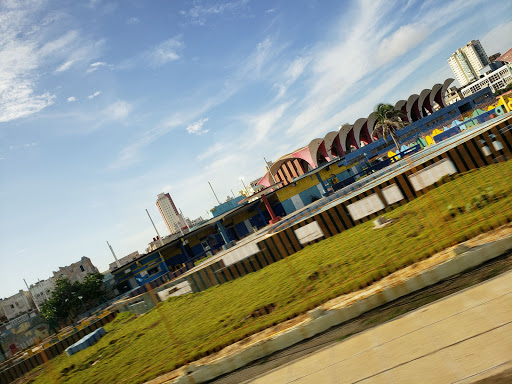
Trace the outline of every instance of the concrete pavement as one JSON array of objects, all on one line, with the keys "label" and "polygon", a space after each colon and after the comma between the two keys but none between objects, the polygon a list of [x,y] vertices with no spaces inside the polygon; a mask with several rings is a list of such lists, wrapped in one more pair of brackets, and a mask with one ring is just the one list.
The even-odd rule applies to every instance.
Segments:
[{"label": "concrete pavement", "polygon": [[248,382],[261,384],[298,383],[461,383],[470,383],[512,366],[512,271],[431,304],[394,320],[335,344],[315,353],[281,367]]}]

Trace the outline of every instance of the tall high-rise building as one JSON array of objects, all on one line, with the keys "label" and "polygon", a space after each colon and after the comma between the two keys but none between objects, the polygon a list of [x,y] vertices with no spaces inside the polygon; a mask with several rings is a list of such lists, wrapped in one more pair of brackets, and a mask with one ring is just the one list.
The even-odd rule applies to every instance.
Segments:
[{"label": "tall high-rise building", "polygon": [[186,228],[187,226],[184,219],[177,209],[172,199],[168,193],[160,193],[156,202],[156,204],[171,234],[177,233],[181,229]]},{"label": "tall high-rise building", "polygon": [[461,86],[464,86],[479,79],[479,71],[484,67],[490,63],[489,59],[479,40],[473,40],[463,47],[456,50],[447,60],[458,81]]}]

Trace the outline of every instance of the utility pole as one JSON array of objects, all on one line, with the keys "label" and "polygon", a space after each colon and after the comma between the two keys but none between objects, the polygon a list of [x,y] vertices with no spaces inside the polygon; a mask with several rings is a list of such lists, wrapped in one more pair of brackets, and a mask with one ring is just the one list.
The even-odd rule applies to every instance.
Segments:
[{"label": "utility pole", "polygon": [[110,242],[106,241],[108,245],[108,247],[109,247],[114,258],[118,269],[119,267],[120,269],[121,265],[115,254],[113,249],[109,243]]},{"label": "utility pole", "polygon": [[190,231],[190,228],[185,217],[184,217],[181,209],[179,210],[180,212],[180,214],[184,221],[188,230]]},{"label": "utility pole", "polygon": [[164,244],[162,238],[161,238],[157,229],[147,209],[146,210],[147,214],[155,230],[160,241],[161,246],[165,245]]},{"label": "utility pole", "polygon": [[245,184],[242,177],[241,179],[240,177],[240,180],[242,183],[244,187],[245,193],[246,191],[246,197],[249,197],[248,194],[249,196],[249,193]]},{"label": "utility pole", "polygon": [[212,188],[212,191],[215,197],[218,202],[219,205],[221,205],[221,203],[218,198],[217,195],[216,195],[214,190],[210,182],[208,180],[208,185],[209,183],[211,190]]},{"label": "utility pole", "polygon": [[264,158],[266,157],[263,157],[266,164],[266,166],[268,170],[268,171],[272,178],[274,182],[274,184],[277,184],[277,182],[274,176],[271,171],[270,167],[266,159]]}]

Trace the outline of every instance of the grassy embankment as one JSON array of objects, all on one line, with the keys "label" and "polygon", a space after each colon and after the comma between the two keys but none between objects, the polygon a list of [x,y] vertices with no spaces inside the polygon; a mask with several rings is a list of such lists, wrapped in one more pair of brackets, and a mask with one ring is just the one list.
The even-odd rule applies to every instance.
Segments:
[{"label": "grassy embankment", "polygon": [[[405,266],[427,257],[449,246],[512,220],[512,161],[461,175],[413,201],[387,213],[386,217],[398,219],[391,225],[374,231],[371,221],[311,246],[285,259],[237,280],[198,293],[172,298],[138,319],[123,313],[112,323],[106,326],[107,334],[95,345],[70,357],[63,354],[49,363],[32,383],[114,383],[118,382],[139,383],[155,377],[251,334],[304,312],[334,297],[363,287]],[[266,306],[274,309],[270,314],[260,315],[257,310]]]}]

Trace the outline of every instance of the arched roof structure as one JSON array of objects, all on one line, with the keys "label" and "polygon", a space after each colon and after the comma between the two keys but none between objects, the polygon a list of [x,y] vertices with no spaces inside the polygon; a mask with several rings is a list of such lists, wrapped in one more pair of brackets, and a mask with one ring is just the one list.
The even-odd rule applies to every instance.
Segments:
[{"label": "arched roof structure", "polygon": [[337,131],[331,131],[325,135],[324,140],[325,147],[328,154],[331,159],[335,157],[341,157],[345,154],[341,145],[339,138],[339,132]]},{"label": "arched roof structure", "polygon": [[345,124],[340,127],[339,132],[339,138],[342,148],[346,154],[349,150],[350,146],[347,146],[347,140],[349,132],[352,131],[353,126],[349,124]]},{"label": "arched roof structure", "polygon": [[421,119],[421,115],[418,107],[418,103],[419,95],[415,94],[413,94],[408,98],[406,107],[407,113],[407,117],[409,121],[411,123]]},{"label": "arched roof structure", "polygon": [[410,122],[407,112],[407,101],[405,100],[400,100],[395,104],[394,109],[398,111],[401,111],[403,115],[403,117],[406,121]]},{"label": "arched roof structure", "polygon": [[445,96],[447,91],[451,84],[454,80],[453,78],[449,78],[444,81],[441,91],[441,96],[442,104],[440,104],[441,109],[442,108],[446,107],[445,102]]},{"label": "arched roof structure", "polygon": [[366,118],[361,118],[355,121],[353,128],[354,136],[359,146],[363,143],[366,145],[372,142],[367,126],[367,123],[368,119]]},{"label": "arched roof structure", "polygon": [[[342,125],[339,130],[327,133],[323,139],[319,138],[312,140],[308,145],[278,159],[271,167],[272,174],[276,174],[284,184],[292,176],[301,172],[305,173],[310,169],[315,168],[324,162],[330,161],[336,157],[341,157],[350,151],[351,146],[359,148],[362,142],[367,144],[382,137],[382,131],[374,128],[377,122],[377,115],[373,112],[366,118],[357,119],[353,125],[349,124]],[[413,94],[407,100],[400,100],[394,105],[394,109],[403,112],[403,120],[407,120],[411,124],[434,112],[434,105],[438,104],[440,108],[445,108],[444,97],[448,88],[455,79],[448,78],[442,84],[436,84],[430,89],[423,89],[420,94]],[[268,186],[274,184],[268,171],[258,184]]]},{"label": "arched roof structure", "polygon": [[377,116],[375,112],[373,112],[368,116],[367,121],[367,129],[371,136],[373,141],[375,141],[375,138],[379,139],[379,136],[376,136],[374,130],[375,126],[377,122]]},{"label": "arched roof structure", "polygon": [[430,93],[429,100],[431,105],[434,106],[434,102],[441,106],[443,105],[441,93],[441,92],[443,85],[438,83],[433,86],[431,91]]},{"label": "arched roof structure", "polygon": [[432,90],[430,89],[425,89],[420,93],[418,101],[418,106],[420,111],[421,117],[425,117],[429,114],[433,114],[433,109],[430,103],[430,94]]}]

